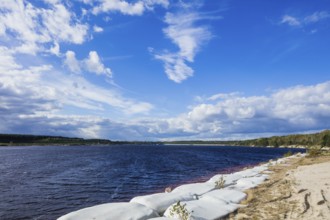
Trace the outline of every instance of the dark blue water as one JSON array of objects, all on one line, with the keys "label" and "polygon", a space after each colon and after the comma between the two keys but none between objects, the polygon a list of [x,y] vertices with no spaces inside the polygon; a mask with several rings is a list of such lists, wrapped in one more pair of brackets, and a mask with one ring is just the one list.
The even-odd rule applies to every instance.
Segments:
[{"label": "dark blue water", "polygon": [[289,150],[285,149],[277,149],[234,147],[200,146],[120,146],[102,147],[98,146],[68,147],[51,146],[47,147],[0,147],[0,220],[33,219],[55,219],[69,212],[86,207],[109,202],[128,201],[135,196],[159,192],[163,192],[166,187],[170,186],[174,187],[184,183],[203,181],[218,173],[232,172],[248,165],[253,165],[280,157]]}]

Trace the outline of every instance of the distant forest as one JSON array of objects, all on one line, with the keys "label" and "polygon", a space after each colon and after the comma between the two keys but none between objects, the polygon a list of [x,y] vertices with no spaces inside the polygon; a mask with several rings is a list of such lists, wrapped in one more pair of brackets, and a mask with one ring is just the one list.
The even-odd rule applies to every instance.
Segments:
[{"label": "distant forest", "polygon": [[165,143],[172,144],[215,144],[219,145],[240,146],[252,146],[263,147],[267,146],[276,147],[284,146],[285,147],[294,146],[313,147],[311,146],[326,147],[330,147],[330,130],[326,130],[321,132],[312,134],[299,134],[283,136],[276,136],[265,138],[252,139],[248,140],[224,141],[179,141],[167,142]]},{"label": "distant forest", "polygon": [[159,144],[159,142],[139,142],[117,141],[113,141],[105,139],[87,139],[72,137],[55,136],[37,135],[12,134],[0,134],[0,146],[24,146],[39,145],[37,146],[44,145],[112,145],[135,144]]},{"label": "distant forest", "polygon": [[224,141],[204,141],[200,140],[190,141],[183,141],[161,142],[134,142],[118,141],[114,141],[103,139],[91,139],[75,138],[56,136],[27,135],[9,134],[0,134],[0,146],[4,146],[31,145],[104,145],[127,144],[150,144],[154,145],[169,144],[183,144],[206,145],[216,145],[239,146],[247,146],[266,147],[264,146],[278,147],[282,146],[287,147],[295,147],[299,146],[308,147],[316,146],[321,147],[330,147],[330,130],[326,130],[321,132],[312,134],[299,134],[283,136],[276,136],[265,138],[252,139],[248,140]]},{"label": "distant forest", "polygon": [[115,143],[111,141],[110,140],[98,139],[89,139],[75,138],[56,136],[29,135],[9,134],[0,134],[0,145],[6,146],[11,145],[65,145],[85,145],[102,144],[106,145],[113,144]]}]

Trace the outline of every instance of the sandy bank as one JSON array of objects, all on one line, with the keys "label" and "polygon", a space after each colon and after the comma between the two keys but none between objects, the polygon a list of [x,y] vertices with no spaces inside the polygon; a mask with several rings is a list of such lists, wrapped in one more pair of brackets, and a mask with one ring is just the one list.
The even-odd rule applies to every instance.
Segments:
[{"label": "sandy bank", "polygon": [[234,213],[230,215],[227,219],[233,220],[254,219],[297,219],[301,220],[322,219],[330,219],[330,156],[323,156],[314,158],[295,158],[270,168],[273,173],[267,181],[255,188],[247,191],[248,195],[247,199],[241,203],[247,205],[239,209]]}]

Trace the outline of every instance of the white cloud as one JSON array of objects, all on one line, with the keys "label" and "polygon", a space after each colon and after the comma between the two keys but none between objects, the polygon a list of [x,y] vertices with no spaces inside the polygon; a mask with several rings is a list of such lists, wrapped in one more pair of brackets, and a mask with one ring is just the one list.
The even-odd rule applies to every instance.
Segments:
[{"label": "white cloud", "polygon": [[214,101],[220,99],[227,99],[229,98],[238,96],[240,94],[237,92],[233,92],[235,93],[228,93],[230,94],[224,93],[222,93],[216,94],[208,98],[209,101]]},{"label": "white cloud", "polygon": [[6,47],[0,46],[0,61],[1,59],[0,66],[0,74],[3,73],[10,71],[12,69],[17,69],[21,67],[19,64],[17,64],[13,56],[12,55],[11,51]]},{"label": "white cloud", "polygon": [[102,4],[98,6],[93,8],[93,12],[94,14],[98,14],[102,12],[117,11],[118,11],[124,14],[131,15],[142,15],[144,11],[144,6],[142,2],[140,1],[137,2],[133,4],[125,1],[118,0],[115,0],[111,1],[102,1]]},{"label": "white cloud", "polygon": [[[84,78],[84,74],[69,74],[57,65],[58,58],[63,58],[64,63],[71,72],[79,73],[86,71],[100,75],[112,76],[111,70],[105,66],[96,51],[91,51],[85,59],[77,59],[75,52],[69,50],[61,55],[62,42],[67,49],[68,44],[82,44],[87,38],[87,32],[90,26],[85,24],[76,16],[68,2],[53,0],[46,0],[45,3],[33,5],[27,1],[19,0],[12,1],[0,1],[0,35],[1,39],[0,52],[0,132],[13,133],[24,133],[64,135],[95,137],[105,136],[110,132],[117,131],[118,138],[124,138],[124,133],[135,135],[139,133],[135,126],[110,120],[110,118],[132,117],[132,115],[146,114],[152,110],[154,106],[149,103],[125,97],[118,88],[111,87],[110,85],[106,88],[95,85]],[[95,26],[94,31],[100,31],[99,27]],[[102,115],[107,118],[102,118],[94,115]]]},{"label": "white cloud", "polygon": [[95,25],[93,27],[94,32],[99,33],[103,32],[104,31],[103,28]]},{"label": "white cloud", "polygon": [[51,4],[56,4],[60,2],[62,0],[45,0],[43,1]]},{"label": "white cloud", "polygon": [[170,53],[168,52],[159,54],[155,54],[155,58],[163,61],[164,63],[165,72],[170,79],[177,83],[179,83],[188,78],[192,76],[194,72],[192,68],[187,65],[187,62],[193,62],[195,56],[199,50],[202,44],[208,41],[212,36],[210,32],[207,27],[203,26],[198,26],[194,23],[204,18],[195,12],[181,12],[175,14],[171,13],[167,13],[165,17],[165,22],[169,26],[163,30],[166,36],[171,39],[174,44],[178,46],[179,51],[175,53]]},{"label": "white cloud", "polygon": [[92,4],[94,0],[79,0],[82,2],[86,4]]},{"label": "white cloud", "polygon": [[287,24],[290,26],[300,27],[312,24],[312,23],[316,23],[326,19],[330,18],[330,13],[329,13],[325,11],[317,11],[310,15],[303,17],[295,17],[290,15],[286,15],[282,16],[281,23],[282,24]]},{"label": "white cloud", "polygon": [[90,72],[98,74],[98,75],[103,74],[109,77],[113,76],[112,75],[112,73],[110,69],[105,67],[101,61],[96,51],[91,51],[89,54],[88,58],[83,61],[85,69]]},{"label": "white cloud", "polygon": [[74,52],[72,51],[67,51],[65,55],[65,59],[64,64],[68,67],[70,71],[76,73],[80,73],[81,71],[80,65],[78,60],[77,60]]},{"label": "white cloud", "polygon": [[85,70],[91,73],[94,73],[98,75],[104,75],[110,78],[112,77],[112,72],[110,68],[105,67],[103,63],[101,61],[99,56],[96,51],[90,51],[88,57],[82,60],[77,60],[77,59],[74,52],[72,51],[67,51],[66,54],[65,61],[64,59],[64,64],[68,67],[70,71],[75,73],[79,73],[83,70]]},{"label": "white cloud", "polygon": [[[29,116],[43,114],[52,114],[68,107],[77,108],[77,113],[84,109],[104,112],[115,109],[119,112],[126,114],[136,114],[149,112],[153,107],[151,104],[137,101],[123,97],[119,92],[112,89],[107,89],[99,87],[90,83],[81,76],[77,75],[67,75],[58,71],[49,65],[29,66],[25,67],[18,64],[8,48],[0,47],[0,59],[6,62],[0,62],[0,99],[1,105],[0,110],[2,116],[5,117],[12,115],[12,117],[18,117],[21,115]],[[74,53],[68,51],[67,55],[74,57]]]},{"label": "white cloud", "polygon": [[320,12],[315,12],[311,15],[308,16],[304,18],[304,22],[309,23],[315,23],[328,18],[330,17],[330,13],[329,13],[325,11],[318,11]]},{"label": "white cloud", "polygon": [[47,30],[48,34],[54,39],[58,41],[71,42],[71,43],[80,44],[84,42],[86,38],[88,27],[86,24],[82,24],[76,19],[74,14],[68,10],[63,4],[53,4],[50,9],[46,9],[42,10],[41,16],[42,18],[42,22],[44,26],[43,28]]},{"label": "white cloud", "polygon": [[164,32],[168,38],[169,38],[178,46],[180,50],[179,55],[184,58],[191,62],[193,62],[195,54],[196,54],[201,44],[210,38],[211,34],[206,27],[200,26],[195,26],[195,22],[202,18],[196,13],[191,13],[177,14],[167,13],[165,18],[165,22],[170,26],[164,29]]},{"label": "white cloud", "polygon": [[238,93],[213,95],[209,98],[209,102],[202,103],[195,106],[189,111],[176,117],[159,121],[155,120],[149,122],[150,132],[165,137],[178,137],[191,139],[202,138],[230,138],[233,136],[238,137],[248,133],[263,137],[265,133],[272,134],[291,133],[312,130],[320,130],[330,128],[330,81],[310,86],[298,86],[280,90],[272,93],[268,96],[254,96],[246,97],[242,96]]},{"label": "white cloud", "polygon": [[301,22],[296,18],[292,16],[286,15],[285,14],[282,18],[281,23],[283,24],[287,24],[291,26],[300,26],[301,24]]},{"label": "white cloud", "polygon": [[153,10],[154,6],[159,5],[165,7],[163,8],[167,8],[168,7],[170,3],[169,0],[145,0],[143,1],[145,6],[148,10]]},{"label": "white cloud", "polygon": [[164,62],[164,66],[165,72],[170,80],[175,81],[173,82],[179,83],[183,81],[189,77],[193,76],[194,70],[186,64],[186,60],[182,57],[176,54],[171,54],[167,53],[169,54],[155,54],[155,58],[163,61]]},{"label": "white cloud", "polygon": [[130,15],[141,15],[143,14],[145,10],[152,10],[155,5],[160,5],[164,7],[166,7],[170,4],[168,0],[144,0],[136,1],[135,3],[131,3],[127,1],[121,0],[100,0],[101,4],[94,7],[93,9],[93,13],[96,14],[117,11],[123,14]]},{"label": "white cloud", "polygon": [[50,52],[49,50],[50,53],[55,55],[59,57],[61,55],[60,51],[60,47],[58,43],[56,42],[54,42],[54,46],[50,48]]},{"label": "white cloud", "polygon": [[0,36],[4,36],[12,40],[12,45],[18,45],[16,48],[16,52],[23,53],[35,54],[40,51],[45,52],[51,52],[51,50],[46,48],[48,43],[52,43],[55,44],[61,42],[65,42],[79,44],[83,43],[86,39],[88,28],[89,28],[87,24],[82,24],[72,11],[70,11],[62,4],[57,1],[47,1],[47,6],[43,8],[37,7],[27,1],[19,0],[14,0],[10,1],[0,1]]},{"label": "white cloud", "polygon": [[[254,137],[277,134],[326,129],[330,127],[330,81],[310,86],[297,86],[279,90],[264,96],[244,96],[240,93],[218,94],[201,99],[202,103],[192,107],[186,112],[171,118],[140,118],[136,116],[129,120],[121,121],[118,116],[122,114],[142,114],[147,113],[153,109],[152,104],[123,97],[120,92],[110,89],[102,88],[92,84],[79,75],[74,74],[68,75],[49,65],[27,66],[18,63],[11,51],[5,47],[0,47],[0,59],[4,62],[0,62],[0,132],[15,133],[52,134],[57,135],[106,138],[125,140],[186,139],[229,139],[247,137]],[[69,51],[65,54],[76,59],[73,52]],[[92,51],[90,56],[85,60],[94,60]]]}]

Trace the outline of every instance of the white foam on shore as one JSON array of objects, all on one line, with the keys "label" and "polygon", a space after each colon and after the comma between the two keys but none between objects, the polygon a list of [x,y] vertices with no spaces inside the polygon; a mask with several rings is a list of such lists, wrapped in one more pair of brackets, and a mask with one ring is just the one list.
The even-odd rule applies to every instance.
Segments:
[{"label": "white foam on shore", "polygon": [[[292,156],[276,160],[259,166],[234,173],[225,175],[219,174],[214,176],[209,180],[205,182],[182,185],[176,188],[171,193],[160,193],[143,196],[134,197],[129,203],[110,203],[91,207],[72,212],[59,218],[58,220],[91,220],[95,219],[100,220],[142,220],[147,219],[162,220],[179,219],[177,215],[172,215],[170,211],[175,204],[180,201],[185,207],[190,214],[190,219],[195,220],[209,220],[222,218],[240,207],[239,202],[247,196],[243,191],[255,187],[265,181],[268,177],[267,173],[269,167],[278,164],[283,164],[287,163],[289,159],[305,156],[305,154],[297,154]],[[221,179],[225,182],[222,189],[216,189],[216,182]]]}]

